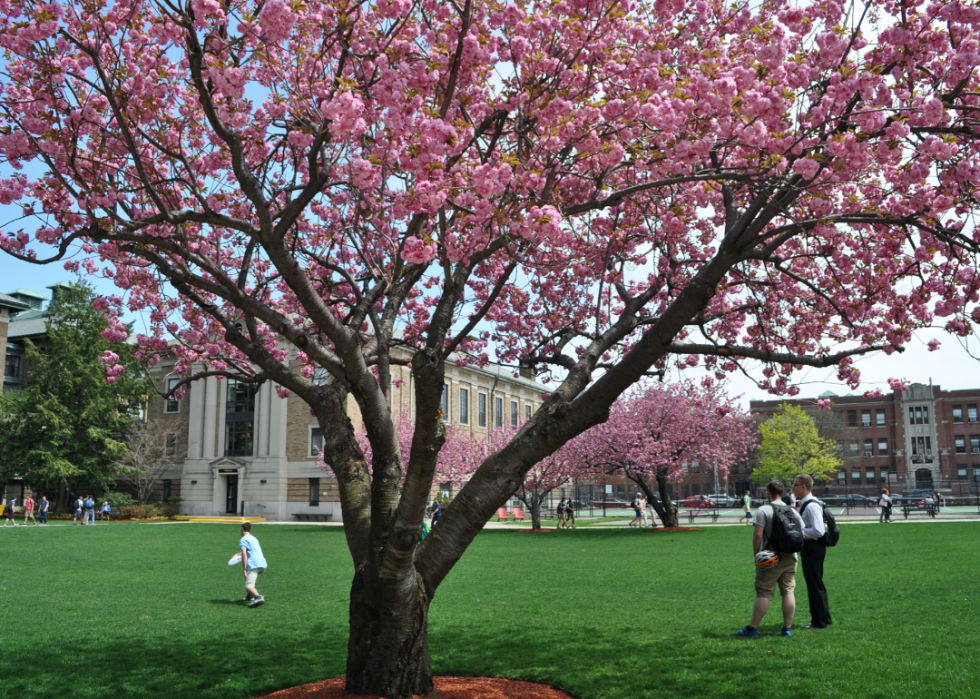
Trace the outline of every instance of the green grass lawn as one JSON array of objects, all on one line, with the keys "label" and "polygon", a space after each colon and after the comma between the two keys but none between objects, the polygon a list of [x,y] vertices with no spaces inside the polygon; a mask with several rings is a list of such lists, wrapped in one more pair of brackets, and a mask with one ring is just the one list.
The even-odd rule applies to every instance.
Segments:
[{"label": "green grass lawn", "polygon": [[[676,534],[607,529],[532,535],[502,530],[483,532],[440,588],[430,612],[430,649],[436,674],[497,675],[533,679],[560,686],[585,699],[653,697],[736,698],[916,698],[937,692],[943,699],[977,697],[980,666],[976,647],[980,616],[980,523],[918,523],[894,526],[845,526],[840,546],[828,553],[826,578],[836,625],[821,631],[802,631],[808,617],[804,582],[799,580],[797,632],[789,639],[775,636],[781,621],[777,602],[761,627],[761,640],[736,639],[733,632],[747,622],[753,598],[750,528],[731,527]],[[240,569],[225,565],[239,539],[235,526],[120,524],[102,527],[16,528],[0,532],[0,624],[6,634],[0,646],[0,698],[120,697],[245,699],[288,686],[344,674],[348,587],[352,570],[339,528],[303,526],[255,526],[271,567],[258,583],[269,602],[256,610],[244,609]]]}]

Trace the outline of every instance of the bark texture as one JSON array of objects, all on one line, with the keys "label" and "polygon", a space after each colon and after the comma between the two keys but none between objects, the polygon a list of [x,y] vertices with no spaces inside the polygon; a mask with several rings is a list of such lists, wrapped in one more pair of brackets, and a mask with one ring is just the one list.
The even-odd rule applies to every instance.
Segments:
[{"label": "bark texture", "polygon": [[426,592],[420,576],[414,572],[395,585],[381,581],[374,575],[361,569],[355,575],[351,591],[349,614],[350,629],[346,675],[346,690],[353,694],[375,695],[391,699],[429,694],[433,689],[427,638],[427,617],[431,598]]}]

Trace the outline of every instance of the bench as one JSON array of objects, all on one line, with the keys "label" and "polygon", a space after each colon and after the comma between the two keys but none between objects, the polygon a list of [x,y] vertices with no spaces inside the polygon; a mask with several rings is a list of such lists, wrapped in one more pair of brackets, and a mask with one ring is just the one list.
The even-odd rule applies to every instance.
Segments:
[{"label": "bench", "polygon": [[294,513],[293,517],[300,521],[331,521],[332,515],[328,514],[316,514]]},{"label": "bench", "polygon": [[719,513],[718,510],[709,511],[701,510],[689,510],[685,513],[690,523],[693,524],[695,517],[706,517],[710,516],[713,522],[718,522]]},{"label": "bench", "polygon": [[910,514],[926,514],[930,517],[935,518],[938,512],[938,508],[934,507],[927,507],[921,508],[916,505],[902,505],[903,516],[907,520]]}]

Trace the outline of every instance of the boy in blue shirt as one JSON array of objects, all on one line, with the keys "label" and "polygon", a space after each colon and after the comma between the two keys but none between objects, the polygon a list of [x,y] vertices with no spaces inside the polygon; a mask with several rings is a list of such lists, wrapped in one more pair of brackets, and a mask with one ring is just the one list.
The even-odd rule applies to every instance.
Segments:
[{"label": "boy in blue shirt", "polygon": [[241,552],[243,573],[245,581],[246,594],[245,601],[249,602],[248,607],[253,608],[262,605],[265,601],[263,596],[259,594],[256,588],[257,575],[265,571],[267,565],[259,541],[251,533],[251,523],[247,522],[241,525],[241,538],[239,544]]}]

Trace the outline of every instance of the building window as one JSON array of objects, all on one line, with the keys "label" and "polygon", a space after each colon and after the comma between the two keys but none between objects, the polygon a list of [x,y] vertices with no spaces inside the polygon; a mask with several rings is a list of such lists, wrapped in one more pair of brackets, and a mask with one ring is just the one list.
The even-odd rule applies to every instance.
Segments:
[{"label": "building window", "polygon": [[866,483],[870,485],[874,484],[876,476],[875,475],[875,469],[871,467],[867,467],[865,474]]},{"label": "building window", "polygon": [[163,491],[162,500],[165,502],[169,500],[172,496],[172,479],[165,479],[162,481]]},{"label": "building window", "polygon": [[857,410],[847,410],[847,423],[848,427],[857,427]]},{"label": "building window", "polygon": [[483,427],[487,427],[487,395],[483,393],[478,393],[478,426]]},{"label": "building window", "polygon": [[912,459],[913,463],[932,463],[931,441],[931,437],[923,437],[912,437],[911,443],[912,449]]},{"label": "building window", "polygon": [[888,454],[888,442],[887,438],[878,438],[878,452],[879,456],[884,456]]},{"label": "building window", "polygon": [[861,410],[861,427],[871,427],[871,413],[870,409],[866,410]]},{"label": "building window", "polygon": [[164,455],[167,457],[174,457],[177,453],[177,438],[176,434],[166,434],[164,438]]},{"label": "building window", "polygon": [[865,439],[863,445],[863,455],[867,457],[873,456],[873,439]]},{"label": "building window", "polygon": [[876,409],[876,426],[885,426],[886,424],[885,409]]},{"label": "building window", "polygon": [[857,470],[853,470],[851,476],[851,481],[853,485],[861,485],[861,473]]},{"label": "building window", "polygon": [[850,440],[849,445],[849,456],[852,458],[857,458],[859,455],[859,442],[856,440]]},{"label": "building window", "polygon": [[888,482],[889,474],[889,470],[884,468],[880,470],[881,482],[887,484]]},{"label": "building window", "polygon": [[836,440],[836,449],[835,451],[838,458],[843,458],[844,454],[844,440]]},{"label": "building window", "polygon": [[320,478],[309,478],[309,506],[318,506],[320,501]]},{"label": "building window", "polygon": [[511,409],[510,411],[511,415],[510,418],[511,426],[516,427],[518,424],[518,418],[519,414],[518,409],[518,403],[515,401],[511,401],[510,405]]},{"label": "building window", "polygon": [[909,420],[910,424],[929,424],[929,409],[927,405],[923,407],[909,407]]},{"label": "building window", "polygon": [[967,406],[967,418],[968,422],[973,423],[978,423],[978,408],[977,404],[971,404]]},{"label": "building window", "polygon": [[696,460],[692,460],[690,466],[690,473],[695,474],[700,474],[700,463]]},{"label": "building window", "polygon": [[444,421],[448,420],[450,414],[449,411],[449,384],[444,384],[440,399],[441,401],[441,416]]},{"label": "building window", "polygon": [[845,485],[846,475],[844,471],[840,471],[837,473],[838,479],[838,484],[841,485]]},{"label": "building window", "polygon": [[468,414],[469,404],[469,391],[465,388],[459,388],[459,423],[465,425],[469,425],[469,418]]},{"label": "building window", "polygon": [[970,435],[970,452],[976,454],[980,453],[980,435]]},{"label": "building window", "polygon": [[962,405],[952,405],[952,415],[953,423],[963,423],[963,409]]},{"label": "building window", "polygon": [[502,428],[503,424],[503,399],[500,397],[494,397],[494,422],[496,427]]},{"label": "building window", "polygon": [[980,477],[980,467],[975,466],[973,469],[973,475],[975,479]]},{"label": "building window", "polygon": [[4,376],[11,378],[21,378],[22,366],[22,357],[18,356],[6,356],[5,363]]},{"label": "building window", "polygon": [[525,421],[530,420],[532,414],[532,410],[531,405],[527,404],[525,406]]},{"label": "building window", "polygon": [[968,470],[966,466],[959,466],[957,473],[959,480],[965,480],[968,474]]},{"label": "building window", "polygon": [[[165,402],[164,413],[179,413],[180,401],[175,396],[170,395]],[[179,378],[169,378],[167,384],[168,395],[176,387],[180,380]]]},{"label": "building window", "polygon": [[253,385],[229,379],[227,389],[226,412],[225,418],[226,426],[225,456],[252,456],[254,436],[255,389]]},{"label": "building window", "polygon": [[318,457],[323,448],[323,437],[321,427],[312,427],[310,430],[310,440],[309,457]]},{"label": "building window", "polygon": [[955,453],[960,454],[966,454],[966,441],[965,436],[961,435],[955,435],[954,438],[955,449]]},{"label": "building window", "polygon": [[445,498],[450,498],[451,494],[452,482],[443,482],[439,484],[439,493],[440,497]]}]

